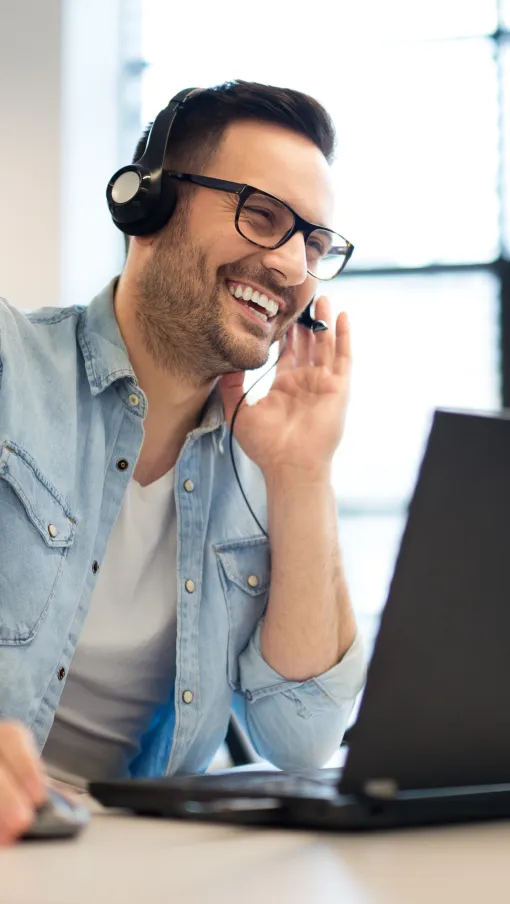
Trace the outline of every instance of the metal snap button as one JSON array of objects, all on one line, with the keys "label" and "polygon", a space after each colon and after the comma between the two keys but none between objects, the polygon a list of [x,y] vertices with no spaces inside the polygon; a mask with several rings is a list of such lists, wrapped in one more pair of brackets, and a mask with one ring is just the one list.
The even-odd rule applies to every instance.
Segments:
[{"label": "metal snap button", "polygon": [[193,693],[189,690],[185,690],[182,695],[182,699],[184,703],[189,704],[193,701],[194,697]]},{"label": "metal snap button", "polygon": [[188,479],[186,479],[183,485],[185,490],[190,493],[194,490],[194,485],[192,480]]},{"label": "metal snap button", "polygon": [[64,678],[66,673],[64,668],[63,667],[59,669],[58,674],[58,679],[60,682]]},{"label": "metal snap button", "polygon": [[92,564],[92,571],[95,575],[97,573],[99,569],[99,565],[97,561],[95,559]]},{"label": "metal snap button", "polygon": [[122,458],[117,461],[116,465],[117,469],[121,471],[125,471],[129,466],[129,464],[127,460],[123,458]]},{"label": "metal snap button", "polygon": [[195,584],[191,579],[187,579],[185,583],[185,588],[188,593],[193,593],[195,590]]},{"label": "metal snap button", "polygon": [[139,402],[139,397],[135,394],[133,393],[129,395],[129,401],[130,405],[134,407],[138,406]]},{"label": "metal snap button", "polygon": [[56,537],[58,532],[56,528],[53,524],[49,524],[48,527],[48,532],[51,537],[54,538]]},{"label": "metal snap button", "polygon": [[259,578],[255,575],[250,575],[248,578],[248,583],[250,587],[255,588],[259,585]]}]

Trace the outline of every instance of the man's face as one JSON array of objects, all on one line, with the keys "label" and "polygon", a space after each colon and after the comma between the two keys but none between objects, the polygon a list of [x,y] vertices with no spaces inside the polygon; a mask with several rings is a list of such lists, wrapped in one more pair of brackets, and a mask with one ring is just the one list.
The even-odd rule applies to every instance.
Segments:
[{"label": "man's face", "polygon": [[[168,225],[145,250],[139,273],[139,295],[138,316],[149,347],[160,365],[187,377],[196,377],[199,381],[232,371],[258,368],[266,362],[271,344],[280,337],[306,306],[314,294],[317,281],[307,274],[304,238],[299,232],[280,248],[271,250],[255,246],[241,236],[234,226],[238,197],[198,186],[183,214],[176,213]],[[321,152],[311,141],[277,125],[248,121],[233,124],[226,132],[222,143],[203,175],[252,185],[281,199],[307,220],[332,228],[333,196],[329,167]],[[246,301],[231,294],[240,287],[244,290],[248,286],[278,303],[278,313],[266,321],[261,320]]]}]

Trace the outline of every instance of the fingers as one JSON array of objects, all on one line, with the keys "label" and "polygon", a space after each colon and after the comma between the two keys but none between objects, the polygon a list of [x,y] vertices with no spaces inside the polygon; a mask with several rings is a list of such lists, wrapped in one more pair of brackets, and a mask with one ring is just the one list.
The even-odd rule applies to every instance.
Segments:
[{"label": "fingers", "polygon": [[299,367],[313,364],[313,349],[314,335],[310,330],[300,325],[296,326],[294,353],[295,366]]},{"label": "fingers", "polygon": [[45,795],[45,772],[37,753],[32,735],[25,726],[20,723],[7,721],[0,723],[0,769],[7,769],[12,775],[19,785],[23,787],[31,800],[37,805],[43,802]]},{"label": "fingers", "polygon": [[45,774],[39,758],[31,735],[22,724],[11,722],[0,722],[0,845],[9,844],[28,828],[34,816],[36,807],[42,803],[46,797]]},{"label": "fingers", "polygon": [[295,324],[288,330],[286,347],[278,364],[278,372],[281,373],[292,368],[309,365],[326,367],[335,374],[340,375],[348,374],[351,363],[351,355],[350,332],[347,314],[342,312],[334,323],[330,303],[326,296],[322,296],[316,301],[315,314],[315,319],[324,321],[329,326],[327,330],[314,333],[300,325]]},{"label": "fingers", "polygon": [[0,847],[9,845],[28,829],[34,817],[35,807],[29,801],[27,796],[11,774],[0,769]]},{"label": "fingers", "polygon": [[333,364],[335,353],[335,342],[332,317],[331,306],[326,296],[321,296],[317,301],[315,307],[315,319],[324,321],[328,327],[328,331],[321,331],[314,334],[313,363],[316,366],[324,366],[331,369]]},{"label": "fingers", "polygon": [[337,317],[336,330],[335,354],[333,366],[333,371],[336,375],[343,376],[347,376],[350,370],[351,364],[351,351],[350,332],[347,314],[343,312]]}]

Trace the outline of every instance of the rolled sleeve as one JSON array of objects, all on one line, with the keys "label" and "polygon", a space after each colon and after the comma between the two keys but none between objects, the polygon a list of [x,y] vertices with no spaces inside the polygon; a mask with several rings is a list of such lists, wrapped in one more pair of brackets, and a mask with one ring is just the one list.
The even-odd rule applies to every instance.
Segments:
[{"label": "rolled sleeve", "polygon": [[331,757],[340,744],[357,695],[363,687],[366,672],[365,657],[361,635],[357,633],[351,646],[339,663],[326,672],[304,682],[290,681],[284,678],[269,665],[262,656],[260,642],[261,622],[239,660],[242,699],[237,701],[236,712],[242,719],[257,753],[280,768],[292,770],[324,765]]}]

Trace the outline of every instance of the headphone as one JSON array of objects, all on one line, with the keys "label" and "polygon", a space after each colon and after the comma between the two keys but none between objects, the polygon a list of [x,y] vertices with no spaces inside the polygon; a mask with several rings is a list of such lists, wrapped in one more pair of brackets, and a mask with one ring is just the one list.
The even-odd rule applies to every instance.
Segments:
[{"label": "headphone", "polygon": [[[121,232],[132,236],[150,235],[162,229],[173,215],[177,202],[177,192],[176,183],[164,169],[164,160],[172,129],[176,117],[188,99],[203,89],[197,88],[189,88],[181,91],[173,97],[165,108],[158,113],[151,127],[144,152],[138,160],[119,169],[109,180],[106,193],[108,207],[114,223]],[[313,332],[328,330],[326,322],[312,319],[311,310],[314,299],[313,297],[298,319],[300,325]]]}]

